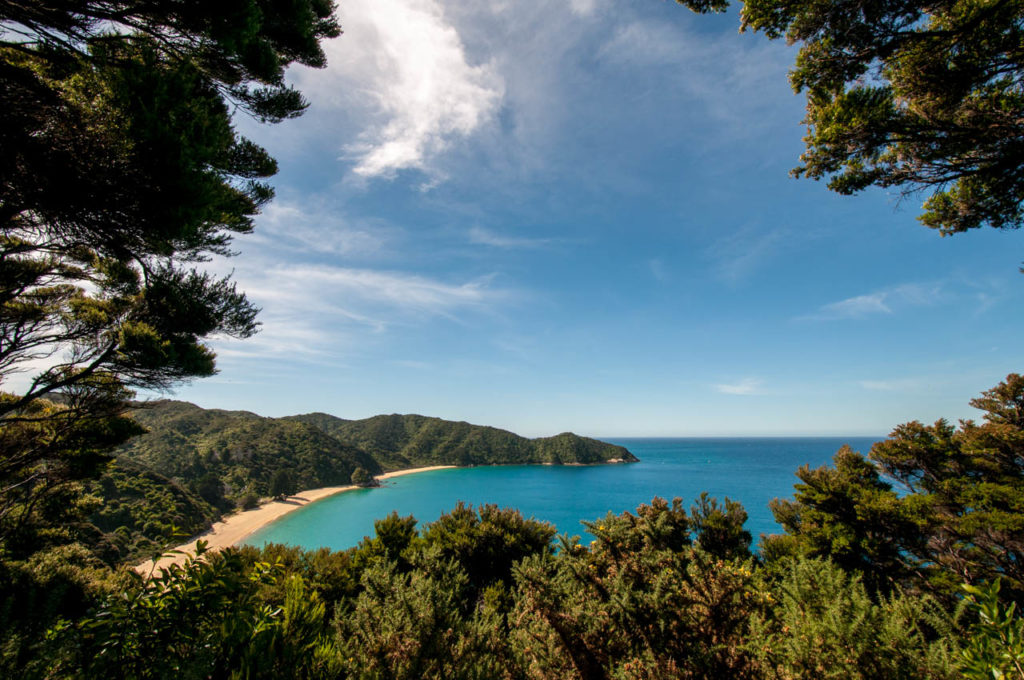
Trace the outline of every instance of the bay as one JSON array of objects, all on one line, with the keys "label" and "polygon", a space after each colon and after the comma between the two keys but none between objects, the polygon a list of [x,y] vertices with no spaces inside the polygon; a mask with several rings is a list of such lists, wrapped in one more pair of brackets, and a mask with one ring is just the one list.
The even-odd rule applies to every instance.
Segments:
[{"label": "bay", "polygon": [[749,516],[746,528],[755,536],[780,532],[767,505],[772,498],[792,496],[796,470],[802,465],[818,466],[827,463],[843,443],[865,453],[879,437],[787,438],[622,438],[605,440],[626,447],[640,459],[639,463],[590,466],[494,466],[437,470],[393,478],[380,488],[352,490],[302,507],[248,537],[246,544],[284,543],[309,548],[327,547],[338,550],[355,546],[364,536],[373,535],[373,522],[393,511],[418,518],[421,527],[462,501],[476,506],[486,503],[517,508],[526,516],[553,523],[561,533],[580,535],[585,543],[591,540],[580,520],[595,520],[611,512],[631,511],[656,496],[668,499],[681,496],[687,507],[703,490],[720,499],[726,497],[742,502]]}]

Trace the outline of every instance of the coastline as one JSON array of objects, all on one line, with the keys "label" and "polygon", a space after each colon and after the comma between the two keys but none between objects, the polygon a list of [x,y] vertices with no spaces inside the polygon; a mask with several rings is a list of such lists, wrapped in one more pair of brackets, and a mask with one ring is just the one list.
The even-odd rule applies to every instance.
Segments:
[{"label": "coastline", "polygon": [[[207,549],[214,551],[235,545],[265,526],[299,508],[319,500],[360,487],[353,485],[345,485],[306,490],[281,500],[272,500],[252,509],[235,513],[214,524],[207,532],[173,548],[178,554],[164,555],[155,562],[148,560],[134,567],[135,571],[145,577],[159,569],[168,567],[173,564],[182,564],[186,559],[194,554],[197,541],[202,540],[207,542]],[[440,465],[406,469],[385,473],[374,477],[379,481],[422,472],[457,467],[449,465]]]}]

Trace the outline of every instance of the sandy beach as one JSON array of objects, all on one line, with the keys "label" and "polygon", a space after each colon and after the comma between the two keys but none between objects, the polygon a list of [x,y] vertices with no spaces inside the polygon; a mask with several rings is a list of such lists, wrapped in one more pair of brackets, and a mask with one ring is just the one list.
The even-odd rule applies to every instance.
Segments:
[{"label": "sandy beach", "polygon": [[[136,566],[135,570],[141,574],[148,575],[156,569],[167,567],[173,564],[181,564],[189,556],[194,554],[197,540],[206,541],[210,550],[219,550],[239,543],[257,530],[302,506],[358,487],[351,485],[309,489],[283,499],[269,501],[256,508],[231,515],[218,522],[207,532],[175,548],[181,554],[167,555],[159,559],[154,566],[152,559]],[[375,477],[380,481],[411,474],[434,470],[452,468],[456,466],[428,466],[385,473]]]}]

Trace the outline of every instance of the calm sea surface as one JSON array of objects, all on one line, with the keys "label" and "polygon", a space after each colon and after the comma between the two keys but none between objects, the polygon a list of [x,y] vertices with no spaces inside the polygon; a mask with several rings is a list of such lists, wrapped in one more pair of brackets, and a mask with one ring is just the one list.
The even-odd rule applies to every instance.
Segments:
[{"label": "calm sea surface", "polygon": [[354,546],[365,536],[373,534],[373,521],[392,512],[414,516],[423,524],[434,520],[461,500],[474,505],[488,503],[517,508],[525,515],[553,523],[560,532],[581,535],[586,542],[591,539],[580,522],[600,518],[608,512],[631,511],[654,496],[683,498],[687,506],[701,491],[741,501],[749,514],[747,529],[755,536],[780,531],[767,506],[774,497],[791,497],[797,468],[805,463],[817,466],[830,461],[833,454],[844,443],[864,453],[880,438],[731,438],[607,439],[630,449],[642,462],[626,465],[585,466],[503,466],[437,470],[391,479],[382,488],[353,490],[300,508],[251,536],[245,543],[258,546],[271,541],[311,548],[326,546],[337,550]]}]

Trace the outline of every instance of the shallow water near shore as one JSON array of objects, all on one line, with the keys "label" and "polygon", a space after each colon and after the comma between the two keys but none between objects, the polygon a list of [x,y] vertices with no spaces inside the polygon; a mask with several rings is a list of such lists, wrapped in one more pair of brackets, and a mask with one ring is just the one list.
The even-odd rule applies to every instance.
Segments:
[{"label": "shallow water near shore", "polygon": [[247,537],[245,544],[283,543],[309,548],[345,549],[354,546],[365,536],[373,534],[373,522],[393,511],[418,518],[420,525],[433,521],[460,501],[476,505],[487,503],[517,508],[526,516],[553,523],[561,533],[580,535],[585,543],[592,539],[580,522],[633,509],[657,496],[669,499],[681,497],[687,507],[703,490],[720,499],[726,497],[742,502],[749,515],[747,527],[757,541],[759,534],[780,532],[767,505],[773,497],[791,497],[797,468],[807,463],[814,467],[828,462],[843,443],[865,453],[879,437],[822,438],[637,438],[605,439],[624,446],[640,459],[640,463],[591,466],[499,466],[434,470],[388,480],[381,488],[351,490],[300,508]]}]

